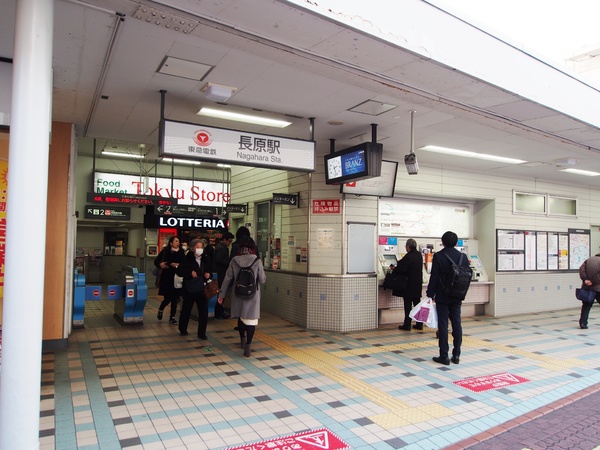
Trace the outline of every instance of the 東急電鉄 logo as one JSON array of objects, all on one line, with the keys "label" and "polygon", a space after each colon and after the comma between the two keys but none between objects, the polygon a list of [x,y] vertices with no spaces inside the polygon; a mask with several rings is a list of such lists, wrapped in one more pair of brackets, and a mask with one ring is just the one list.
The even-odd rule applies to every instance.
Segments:
[{"label": "\u6771\u6025\u96fb\u9244 logo", "polygon": [[200,146],[205,147],[209,146],[213,141],[213,139],[211,135],[208,131],[204,130],[199,130],[194,133],[194,135],[193,139],[196,144]]}]

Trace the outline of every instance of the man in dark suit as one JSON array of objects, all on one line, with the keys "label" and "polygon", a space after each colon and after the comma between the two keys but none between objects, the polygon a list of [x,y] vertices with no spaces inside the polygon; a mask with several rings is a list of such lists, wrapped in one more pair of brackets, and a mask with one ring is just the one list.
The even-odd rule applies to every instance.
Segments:
[{"label": "man in dark suit", "polygon": [[[441,239],[444,248],[433,256],[431,273],[429,282],[426,292],[427,296],[435,300],[438,319],[439,357],[433,357],[434,362],[445,365],[449,365],[451,361],[455,364],[459,364],[462,340],[461,309],[462,300],[457,298],[447,297],[443,292],[443,286],[442,281],[450,269],[452,264],[446,255],[458,265],[461,258],[461,253],[455,247],[458,241],[457,235],[454,232],[448,231],[443,234]],[[451,360],[448,358],[449,351],[448,334],[448,323],[449,319],[452,324],[453,348]],[[468,261],[465,257],[462,261]]]},{"label": "man in dark suit", "polygon": [[[423,274],[423,258],[421,253],[417,249],[417,242],[413,239],[407,239],[405,247],[407,252],[397,265],[393,271],[394,274],[404,274],[407,278],[407,284],[405,292],[392,291],[392,296],[402,296],[404,301],[404,312],[405,316],[403,325],[397,327],[401,330],[410,331],[411,327],[411,319],[409,316],[411,309],[419,303],[422,294]],[[423,323],[417,322],[413,328],[419,330],[423,330]]]}]

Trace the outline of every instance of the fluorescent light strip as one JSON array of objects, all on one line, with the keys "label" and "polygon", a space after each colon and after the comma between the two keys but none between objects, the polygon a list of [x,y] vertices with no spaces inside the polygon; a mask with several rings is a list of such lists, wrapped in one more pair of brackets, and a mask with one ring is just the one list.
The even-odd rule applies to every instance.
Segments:
[{"label": "fluorescent light strip", "polygon": [[596,172],[583,170],[577,169],[573,169],[569,168],[571,169],[562,169],[561,171],[580,175],[593,177],[594,176],[599,176],[600,174],[600,173]]},{"label": "fluorescent light strip", "polygon": [[290,122],[246,114],[225,111],[220,109],[216,109],[203,107],[198,111],[197,115],[198,115],[235,121],[252,124],[268,126],[280,128],[284,128],[292,124]]},{"label": "fluorescent light strip", "polygon": [[170,163],[173,162],[177,164],[200,165],[202,163],[199,161],[186,160],[180,159],[162,158],[162,161]]},{"label": "fluorescent light strip", "polygon": [[498,156],[481,153],[442,147],[432,145],[428,145],[419,149],[422,150],[451,155],[492,161],[501,162],[509,164],[520,164],[528,162],[526,161],[517,159]]},{"label": "fluorescent light strip", "polygon": [[139,159],[143,159],[145,155],[133,154],[130,153],[114,152],[102,150],[102,155],[112,156],[128,158]]}]

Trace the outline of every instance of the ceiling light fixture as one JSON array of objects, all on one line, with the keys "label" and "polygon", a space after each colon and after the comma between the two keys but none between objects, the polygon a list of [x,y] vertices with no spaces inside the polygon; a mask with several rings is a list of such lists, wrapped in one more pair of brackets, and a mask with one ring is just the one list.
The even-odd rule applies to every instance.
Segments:
[{"label": "ceiling light fixture", "polygon": [[600,174],[599,172],[588,171],[584,170],[576,169],[563,169],[559,171],[561,171],[580,175],[587,176],[599,176]]},{"label": "ceiling light fixture", "polygon": [[421,148],[422,150],[451,155],[472,158],[493,161],[505,163],[510,164],[522,164],[528,161],[518,159],[480,153],[456,149],[441,147],[433,145],[428,145]]},{"label": "ceiling light fixture", "polygon": [[115,152],[103,150],[101,155],[120,157],[136,159],[140,159],[144,158],[144,155],[128,153],[119,152]]},{"label": "ceiling light fixture", "polygon": [[170,163],[173,162],[176,164],[181,164],[196,165],[200,165],[201,163],[200,161],[186,160],[180,159],[162,158],[162,161]]},{"label": "ceiling light fixture", "polygon": [[202,107],[198,112],[197,115],[235,121],[252,124],[274,127],[284,128],[292,124],[291,122],[246,114],[231,112],[219,109]]}]

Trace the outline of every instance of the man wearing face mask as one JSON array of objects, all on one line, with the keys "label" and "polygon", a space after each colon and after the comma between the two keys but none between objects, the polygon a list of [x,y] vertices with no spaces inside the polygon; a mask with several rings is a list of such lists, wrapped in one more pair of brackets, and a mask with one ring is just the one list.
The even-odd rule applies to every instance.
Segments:
[{"label": "man wearing face mask", "polygon": [[181,245],[181,248],[185,255],[187,255],[189,250],[187,242],[183,242]]},{"label": "man wearing face mask", "polygon": [[209,259],[208,255],[204,252],[204,243],[198,239],[193,239],[190,244],[190,249],[180,265],[177,269],[177,274],[183,278],[183,301],[179,323],[179,331],[182,336],[188,335],[187,329],[189,321],[194,304],[196,304],[198,311],[198,338],[205,340],[207,339],[206,333],[208,318],[208,300],[204,295],[204,285],[211,276],[210,270],[212,263]]}]

